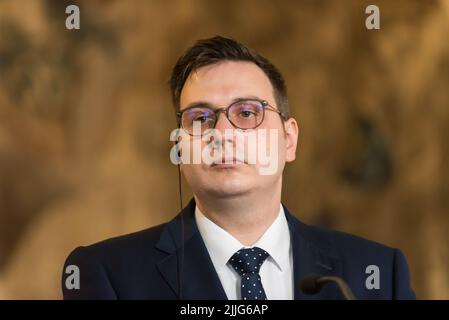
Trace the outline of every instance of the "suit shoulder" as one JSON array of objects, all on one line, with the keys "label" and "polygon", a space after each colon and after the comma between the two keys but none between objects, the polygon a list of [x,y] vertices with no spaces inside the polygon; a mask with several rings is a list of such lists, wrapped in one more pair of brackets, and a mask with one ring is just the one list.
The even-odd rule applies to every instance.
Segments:
[{"label": "suit shoulder", "polygon": [[344,256],[358,257],[362,258],[375,256],[380,257],[384,257],[389,259],[393,258],[396,249],[380,243],[358,236],[340,231],[328,229],[322,227],[305,225],[307,236],[307,238],[311,239],[313,243],[318,244],[321,248],[338,256]]},{"label": "suit shoulder", "polygon": [[131,255],[139,255],[143,252],[154,250],[156,244],[159,239],[166,224],[161,224],[143,230],[111,238],[86,246],[79,247],[72,251],[70,256],[82,254],[96,257],[97,259],[104,260],[115,256],[128,257]]},{"label": "suit shoulder", "polygon": [[[306,239],[321,251],[333,257],[341,263],[343,272],[342,276],[357,294],[359,298],[366,299],[415,299],[415,295],[410,285],[410,277],[408,265],[405,257],[401,250],[381,244],[380,243],[347,233],[314,226],[304,226],[304,231]],[[377,273],[380,278],[379,288],[383,288],[384,290],[377,292],[377,290],[367,290],[366,283],[367,277]]]}]

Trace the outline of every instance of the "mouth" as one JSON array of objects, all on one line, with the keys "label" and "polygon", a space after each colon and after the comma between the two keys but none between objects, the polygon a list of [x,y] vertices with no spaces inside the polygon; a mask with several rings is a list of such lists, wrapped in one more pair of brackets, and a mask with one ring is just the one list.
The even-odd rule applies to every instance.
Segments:
[{"label": "mouth", "polygon": [[233,157],[235,158],[230,158],[226,159],[224,158],[220,161],[214,161],[211,165],[211,167],[218,168],[223,168],[221,169],[228,168],[233,168],[239,166],[244,165],[247,163],[243,160],[238,158]]}]

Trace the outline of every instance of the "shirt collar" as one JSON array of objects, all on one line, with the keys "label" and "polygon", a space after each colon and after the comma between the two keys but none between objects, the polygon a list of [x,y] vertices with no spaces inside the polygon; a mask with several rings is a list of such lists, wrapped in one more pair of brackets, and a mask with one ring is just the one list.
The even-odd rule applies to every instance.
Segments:
[{"label": "shirt collar", "polygon": [[[228,232],[206,217],[196,205],[195,212],[195,218],[198,228],[203,239],[212,261],[217,272],[224,268],[231,257],[235,252],[243,248],[249,248],[242,244]],[[262,236],[252,247],[256,246],[268,252],[270,257],[281,271],[286,270],[289,266],[290,242],[290,234],[288,224],[283,207],[280,204],[279,214],[272,224],[265,232]]]}]

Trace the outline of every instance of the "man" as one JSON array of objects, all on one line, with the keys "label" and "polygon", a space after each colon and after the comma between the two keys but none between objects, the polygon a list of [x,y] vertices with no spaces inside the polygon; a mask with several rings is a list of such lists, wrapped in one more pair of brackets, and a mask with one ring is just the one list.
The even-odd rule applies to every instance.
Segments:
[{"label": "man", "polygon": [[[233,299],[252,300],[275,299],[343,299],[341,291],[334,285],[326,285],[317,294],[307,294],[301,291],[301,281],[309,274],[336,276],[345,280],[357,299],[414,299],[414,294],[410,287],[407,263],[401,251],[350,235],[309,226],[298,221],[281,203],[282,175],[285,164],[294,160],[297,146],[298,128],[297,122],[289,116],[286,87],[282,76],[275,66],[256,52],[231,39],[216,37],[199,41],[179,59],[173,70],[170,83],[184,146],[179,155],[183,159],[180,167],[193,193],[194,197],[178,216],[168,223],[85,247],[76,248],[67,259],[64,269],[74,264],[80,271],[79,289],[68,286],[69,274],[63,273],[62,283],[64,299]],[[263,164],[261,160],[249,161],[249,153],[240,149],[250,149],[255,140],[259,149],[276,155],[270,158],[276,168],[267,174],[262,174]],[[194,141],[213,154],[211,162],[190,163],[191,156],[185,157],[187,151],[195,152],[192,147],[185,147],[185,143]],[[274,144],[263,144],[259,136],[250,143],[249,134],[276,131]],[[211,129],[220,135],[210,138]],[[237,140],[243,137],[244,144],[238,144]]]}]

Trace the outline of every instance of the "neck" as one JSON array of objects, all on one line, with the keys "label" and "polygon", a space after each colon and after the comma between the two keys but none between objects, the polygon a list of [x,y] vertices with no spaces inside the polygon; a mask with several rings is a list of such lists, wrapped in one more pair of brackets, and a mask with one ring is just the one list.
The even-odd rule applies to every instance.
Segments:
[{"label": "neck", "polygon": [[276,191],[253,193],[243,195],[221,198],[212,197],[203,194],[194,196],[196,204],[202,213],[209,219],[229,233],[245,246],[252,246],[264,233],[271,225],[277,217],[279,213],[281,197],[281,181]]}]

